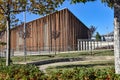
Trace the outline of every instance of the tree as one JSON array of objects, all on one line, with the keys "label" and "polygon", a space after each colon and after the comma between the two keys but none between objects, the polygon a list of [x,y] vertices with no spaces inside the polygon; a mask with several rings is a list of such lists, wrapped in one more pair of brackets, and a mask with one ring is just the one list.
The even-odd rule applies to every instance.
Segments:
[{"label": "tree", "polygon": [[[55,10],[56,7],[58,7],[58,5],[63,3],[66,0],[3,0],[5,1],[1,0],[0,1],[0,14],[4,16],[5,17],[6,17],[8,25],[7,29],[8,33],[11,33],[10,32],[10,15],[11,13],[18,14],[21,12],[25,11],[25,10],[32,13],[37,14],[45,14],[50,13],[50,12]],[[110,7],[114,7],[114,46],[115,62],[115,72],[118,74],[120,74],[120,49],[119,51],[120,47],[120,32],[119,34],[120,30],[120,15],[119,17],[120,13],[120,0],[101,0],[101,2],[106,4]],[[96,1],[94,0],[71,0],[71,3],[82,3],[80,2],[84,3],[90,1]],[[10,42],[9,44],[10,40],[10,34],[9,34],[8,35],[7,46],[8,46],[7,50],[7,54],[10,54]]]},{"label": "tree", "polygon": [[90,39],[92,37],[97,28],[95,26],[91,25],[89,29],[90,31]]},{"label": "tree", "polygon": [[101,0],[101,2],[105,3],[110,7],[114,8],[114,49],[115,63],[115,70],[116,74],[120,74],[120,49],[119,51],[120,47],[120,32],[119,34],[120,30],[120,0]]},{"label": "tree", "polygon": [[[120,0],[101,0],[101,2],[107,4],[110,8],[114,8],[114,49],[115,63],[115,70],[116,74],[120,74]],[[71,0],[72,3],[80,3],[80,2],[84,3],[90,1],[96,1],[94,0]]]},{"label": "tree", "polygon": [[[6,62],[6,66],[9,66],[10,64],[10,49],[11,51],[10,45],[11,47],[10,40],[11,40],[10,37],[11,33],[10,35],[10,30],[11,18],[10,20],[11,15],[19,14],[20,13],[26,11],[31,13],[36,14],[44,15],[49,13],[55,11],[55,10],[59,5],[63,3],[64,0],[0,0],[0,16],[4,17],[5,19],[3,21],[4,25],[6,22],[7,26],[7,51]],[[0,21],[1,22],[2,22],[1,18]]]},{"label": "tree", "polygon": [[52,37],[55,41],[54,40],[55,44],[54,46],[55,46],[54,50],[55,48],[55,56],[56,54],[56,39],[60,36],[60,32],[58,31],[56,31],[56,27],[54,32],[53,30],[52,33]]},{"label": "tree", "polygon": [[120,5],[120,1],[118,1],[119,3],[115,2],[114,5],[114,49],[115,63],[115,72],[118,74],[120,74]]},{"label": "tree", "polygon": [[101,41],[101,37],[99,33],[97,31],[95,38],[96,36],[96,41]]},{"label": "tree", "polygon": [[5,20],[4,16],[0,15],[0,31],[4,30],[5,27],[5,23],[4,18]]}]

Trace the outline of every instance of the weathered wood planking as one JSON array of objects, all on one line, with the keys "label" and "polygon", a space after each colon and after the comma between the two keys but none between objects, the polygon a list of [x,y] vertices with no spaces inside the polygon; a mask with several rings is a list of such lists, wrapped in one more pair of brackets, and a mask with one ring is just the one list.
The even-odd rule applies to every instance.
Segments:
[{"label": "weathered wood planking", "polygon": [[[42,50],[55,50],[55,45],[56,47],[56,50],[62,51],[73,50],[77,50],[77,39],[87,39],[88,37],[88,35],[89,29],[78,19],[67,9],[63,9],[63,10],[55,12],[46,16],[35,20],[27,23],[26,22],[27,26],[28,24],[27,29],[29,33],[29,37],[27,37],[26,42],[27,50],[35,51]],[[23,30],[23,25],[20,25],[12,29],[11,30],[11,48],[15,50],[18,50],[23,49],[24,43],[22,42],[24,42],[22,38],[20,38],[19,34],[20,30]],[[3,36],[3,38],[1,38],[1,41],[5,41]],[[56,34],[53,35],[54,31]],[[56,35],[56,39],[55,37]],[[55,44],[56,42],[56,45]]]}]

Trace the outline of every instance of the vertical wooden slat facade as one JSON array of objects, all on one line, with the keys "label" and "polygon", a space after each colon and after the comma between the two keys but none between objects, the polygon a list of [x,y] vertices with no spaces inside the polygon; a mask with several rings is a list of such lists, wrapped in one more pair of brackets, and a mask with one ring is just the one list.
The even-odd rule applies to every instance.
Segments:
[{"label": "vertical wooden slat facade", "polygon": [[68,19],[67,22],[68,20],[67,24],[69,25],[66,26],[68,30],[67,34],[68,32],[67,39],[68,37],[67,41],[68,39],[68,46],[67,44],[68,48],[69,48],[73,50],[76,50],[77,48],[77,40],[80,39],[88,39],[89,36],[88,31],[89,33],[89,29],[78,19],[68,10],[67,11],[68,15]]},{"label": "vertical wooden slat facade", "polygon": [[[27,50],[31,51],[46,50],[51,50],[51,51],[55,50],[55,40],[56,42],[56,50],[61,51],[73,50],[77,50],[77,39],[88,39],[88,33],[89,29],[80,21],[67,9],[62,9],[64,10],[58,11],[56,12],[48,15],[39,19],[32,21],[28,23],[27,24],[27,32],[29,32],[29,36],[27,37],[26,42]],[[11,48],[15,50],[19,50],[24,45],[23,40],[24,39],[21,39],[19,35],[20,30],[21,29],[19,28],[24,26],[22,25],[19,26],[12,29],[11,30]],[[55,32],[56,34],[53,33]],[[23,31],[23,28],[22,29]],[[57,38],[54,38],[55,37]]]}]

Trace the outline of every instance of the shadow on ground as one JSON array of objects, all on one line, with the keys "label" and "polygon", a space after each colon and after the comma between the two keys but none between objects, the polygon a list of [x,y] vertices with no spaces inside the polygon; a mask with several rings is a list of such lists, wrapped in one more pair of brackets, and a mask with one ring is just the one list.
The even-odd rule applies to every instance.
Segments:
[{"label": "shadow on ground", "polygon": [[80,64],[76,65],[78,64],[72,65],[66,65],[62,66],[64,65],[60,66],[57,66],[54,68],[59,69],[64,68],[68,68],[81,67],[87,67],[88,68],[98,66],[110,66],[115,64],[112,62],[110,63],[104,63],[92,64]]}]

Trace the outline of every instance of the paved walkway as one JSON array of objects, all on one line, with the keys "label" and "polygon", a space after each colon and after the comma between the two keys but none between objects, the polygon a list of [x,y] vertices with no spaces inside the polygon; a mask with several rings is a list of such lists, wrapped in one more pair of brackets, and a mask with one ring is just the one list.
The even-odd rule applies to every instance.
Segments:
[{"label": "paved walkway", "polygon": [[18,62],[17,64],[34,64],[38,66],[40,70],[44,71],[44,73],[46,69],[51,66],[57,66],[68,65],[72,65],[76,64],[74,65],[78,64],[91,63],[95,62],[96,61],[113,61],[114,60],[114,56],[80,56],[82,57],[74,58],[64,58],[58,59],[46,60],[40,61],[26,62],[19,62],[21,63]]},{"label": "paved walkway", "polygon": [[74,61],[70,62],[72,61],[68,62],[62,62],[52,63],[48,64],[50,63],[42,65],[38,65],[39,69],[45,72],[46,69],[51,66],[56,66],[69,65],[75,65],[80,64],[91,63],[91,64],[98,61],[113,61],[114,60],[114,56],[87,56],[89,57],[85,57],[87,58],[81,61]]}]

